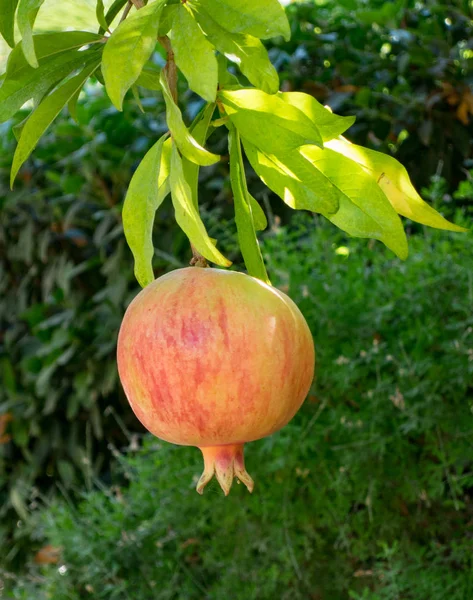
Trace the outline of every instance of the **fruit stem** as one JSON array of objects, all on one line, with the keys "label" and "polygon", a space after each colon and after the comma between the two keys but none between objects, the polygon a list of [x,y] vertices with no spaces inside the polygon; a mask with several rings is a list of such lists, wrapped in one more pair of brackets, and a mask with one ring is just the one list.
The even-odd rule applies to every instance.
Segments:
[{"label": "fruit stem", "polygon": [[243,444],[234,444],[236,445],[210,446],[200,448],[204,459],[204,470],[198,482],[196,489],[199,494],[203,494],[204,488],[212,478],[214,473],[226,497],[229,493],[235,477],[245,485],[250,493],[253,491],[254,483],[252,479],[245,469],[243,450]]}]

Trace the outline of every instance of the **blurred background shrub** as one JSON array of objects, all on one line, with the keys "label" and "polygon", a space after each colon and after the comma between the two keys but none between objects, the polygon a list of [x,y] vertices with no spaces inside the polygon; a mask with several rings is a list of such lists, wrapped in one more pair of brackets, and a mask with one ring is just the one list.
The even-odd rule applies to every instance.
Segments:
[{"label": "blurred background shrub", "polygon": [[[235,531],[240,549],[234,568],[249,569],[245,598],[265,598],[287,581],[289,598],[307,598],[307,584],[317,598],[368,598],[438,598],[455,569],[467,586],[468,541],[460,530],[469,522],[471,478],[472,321],[471,235],[427,234],[416,225],[410,261],[402,265],[375,243],[345,239],[336,229],[308,217],[297,219],[249,173],[251,189],[267,210],[271,225],[263,240],[271,277],[298,301],[311,326],[320,356],[320,376],[314,394],[295,423],[278,436],[252,446],[254,471],[263,489],[240,505],[238,496],[215,511],[215,492],[204,499],[202,522],[194,524],[195,503],[190,478],[199,468],[196,452],[163,447],[152,459],[149,450],[136,454],[142,429],[130,411],[118,383],[115,362],[116,335],[125,307],[138,290],[119,218],[128,181],[142,156],[164,129],[162,98],[142,97],[144,115],[131,98],[119,114],[98,85],[89,87],[79,104],[77,124],[66,113],[41,142],[12,192],[8,192],[8,173],[15,142],[10,123],[0,126],[0,365],[3,383],[0,393],[0,541],[4,586],[16,598],[35,598],[50,585],[50,598],[102,597],[107,598],[193,598],[203,594],[220,599],[236,570],[222,578],[222,567],[232,556],[223,552],[224,534],[211,553],[208,543],[224,517],[226,531]],[[284,89],[306,90],[341,114],[356,114],[358,120],[346,135],[353,141],[393,154],[407,166],[417,187],[444,214],[463,224],[471,223],[473,199],[471,134],[473,35],[468,1],[434,2],[329,0],[288,5],[293,36],[289,44],[275,40],[268,46]],[[238,268],[241,264],[235,243],[226,160],[202,172],[201,187],[204,221]],[[188,263],[188,242],[174,223],[170,200],[161,207],[155,226],[155,275]],[[63,547],[69,577],[44,575],[31,558],[48,542]],[[126,542],[89,573],[90,563],[115,548],[118,531],[143,532],[145,547],[132,559]],[[92,491],[97,485],[126,483],[123,473],[135,473],[126,502],[133,518],[105,492]],[[427,576],[417,585],[436,585],[437,590],[402,596],[393,586],[418,579],[428,564],[439,565],[438,578]],[[147,588],[145,578],[172,580],[176,563],[176,581],[160,597]],[[180,545],[193,536],[208,540],[194,563],[192,543],[181,556]],[[190,120],[199,108],[198,98],[183,91],[180,100]],[[117,577],[101,597],[87,589],[105,578],[108,571]],[[87,490],[81,510],[91,521],[77,519],[76,509],[55,500],[69,498],[73,504]],[[26,566],[41,583],[31,591],[29,582],[11,574]],[[161,551],[157,545],[165,527],[181,532]],[[135,560],[144,558],[145,580],[136,588]],[[211,140],[213,149],[225,155],[225,148],[217,133]],[[169,508],[153,517],[159,497]],[[77,19],[86,29],[89,3]],[[185,470],[177,483],[172,468]],[[126,592],[116,581],[131,581]],[[281,480],[290,488],[282,498]],[[182,584],[189,595],[175,595]],[[262,578],[274,585],[261,590]],[[365,596],[364,587],[381,591]]]}]

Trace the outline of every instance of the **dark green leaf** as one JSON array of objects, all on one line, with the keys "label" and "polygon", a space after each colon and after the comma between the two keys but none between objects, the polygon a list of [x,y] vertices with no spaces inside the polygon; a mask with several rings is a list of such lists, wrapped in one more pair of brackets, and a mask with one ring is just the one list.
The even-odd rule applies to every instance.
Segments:
[{"label": "dark green leaf", "polygon": [[105,23],[107,24],[107,28],[100,27],[98,33],[101,34],[108,30],[108,26],[112,23],[122,8],[127,4],[128,0],[114,0],[114,1],[108,10],[105,16]]},{"label": "dark green leaf", "polygon": [[135,277],[143,288],[154,280],[154,275],[152,267],[152,260],[154,253],[152,238],[153,225],[156,211],[159,207],[167,194],[166,183],[169,172],[169,164],[164,155],[163,148],[167,136],[165,135],[158,140],[146,154],[132,177],[125,200],[122,213],[124,232],[129,246],[133,254],[135,262]]},{"label": "dark green leaf", "polygon": [[209,152],[195,140],[183,122],[181,111],[174,101],[171,94],[165,73],[162,71],[160,80],[166,107],[166,113],[168,126],[175,142],[179,149],[186,158],[199,165],[208,166],[219,161],[219,156]]},{"label": "dark green leaf", "polygon": [[112,102],[118,110],[122,109],[123,99],[126,93],[136,81],[147,61],[155,48],[160,15],[165,0],[157,0],[132,14],[115,29],[107,42],[103,53],[102,68],[106,89]]},{"label": "dark green leaf", "polygon": [[218,68],[215,49],[205,36],[199,26],[186,6],[181,4],[174,18],[171,34],[171,41],[177,65],[186,78],[191,89],[209,102],[215,101],[218,81]]},{"label": "dark green leaf", "polygon": [[235,220],[237,228],[239,245],[244,259],[245,265],[249,274],[260,279],[266,283],[270,284],[256,234],[256,229],[253,217],[251,204],[247,188],[239,135],[235,127],[230,125],[229,132],[230,177],[234,200],[235,212]]},{"label": "dark green leaf", "polygon": [[14,28],[15,14],[18,3],[19,0],[0,0],[0,33],[10,47],[15,47],[14,32]]},{"label": "dark green leaf", "polygon": [[12,75],[8,74],[3,84],[0,88],[0,122],[4,122],[10,118],[29,100],[33,98],[36,104],[40,101],[44,95],[49,90],[58,82],[62,80],[84,64],[93,54],[100,56],[93,50],[81,52],[75,50],[70,50],[54,55],[47,59],[36,69],[25,63],[24,67],[16,70]]},{"label": "dark green leaf", "polygon": [[[277,93],[279,86],[279,76],[270,61],[266,50],[260,40],[252,36],[244,34],[232,34],[225,30],[208,15],[206,11],[199,7],[196,13],[199,23],[216,49],[230,60],[238,65],[241,71],[254,86],[270,94]],[[219,79],[221,87],[223,82]]]},{"label": "dark green leaf", "polygon": [[104,5],[103,0],[97,0],[96,9],[96,17],[99,24],[104,31],[108,31],[108,25],[107,21],[105,17],[105,9]]},{"label": "dark green leaf", "polygon": [[33,28],[36,17],[40,8],[44,1],[45,0],[19,0],[17,19],[18,27],[22,36],[22,48],[26,59],[32,67],[37,68],[38,66],[38,62],[36,57],[33,36]]},{"label": "dark green leaf", "polygon": [[293,150],[303,145],[311,144],[322,145],[322,139],[319,131],[312,121],[298,109],[285,102],[276,95],[270,95],[255,89],[244,89],[233,91],[220,91],[218,96],[231,120],[238,130],[241,136],[265,152],[276,154]]},{"label": "dark green leaf", "polygon": [[193,202],[191,189],[185,178],[183,170],[182,163],[177,146],[172,144],[170,182],[172,199],[175,210],[175,216],[178,224],[187,236],[192,244],[202,256],[216,264],[223,266],[228,266],[231,264],[217,249],[209,237],[196,207]]},{"label": "dark green leaf", "polygon": [[290,27],[284,10],[278,0],[190,0],[190,4],[197,7],[202,6],[221,27],[232,33],[242,33],[265,39],[281,35],[287,40],[290,38]]},{"label": "dark green leaf", "polygon": [[42,135],[56,117],[71,98],[81,89],[85,82],[97,67],[99,63],[98,57],[95,57],[80,73],[59,87],[40,104],[27,121],[22,131],[13,159],[11,171],[11,187],[21,166],[31,153]]}]

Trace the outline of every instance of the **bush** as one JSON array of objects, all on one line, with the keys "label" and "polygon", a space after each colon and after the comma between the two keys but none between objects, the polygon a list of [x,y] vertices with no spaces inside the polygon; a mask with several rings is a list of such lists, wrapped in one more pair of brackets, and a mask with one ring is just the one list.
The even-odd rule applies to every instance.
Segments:
[{"label": "bush", "polygon": [[78,507],[61,499],[54,502],[39,518],[45,542],[62,549],[60,562],[52,567],[31,567],[30,582],[12,583],[5,598],[187,599],[207,597],[214,599],[328,598],[432,600],[466,600],[471,589],[471,543],[468,527],[473,515],[471,442],[473,399],[473,334],[471,273],[469,267],[473,258],[473,236],[430,233],[411,240],[411,260],[402,264],[377,244],[367,251],[365,242],[345,239],[328,226],[307,216],[296,219],[290,230],[275,226],[264,242],[264,252],[277,282],[298,302],[314,334],[318,356],[318,382],[298,416],[278,434],[247,446],[247,467],[257,483],[253,497],[240,485],[224,500],[215,483],[201,499],[192,489],[203,465],[197,449],[176,448],[147,437],[141,451],[129,447],[117,455],[121,471],[113,475],[113,485],[85,493]]}]

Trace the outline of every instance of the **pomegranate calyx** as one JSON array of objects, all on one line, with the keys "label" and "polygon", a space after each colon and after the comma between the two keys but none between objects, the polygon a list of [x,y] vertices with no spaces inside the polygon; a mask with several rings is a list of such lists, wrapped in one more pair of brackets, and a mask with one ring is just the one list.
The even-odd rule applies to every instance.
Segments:
[{"label": "pomegranate calyx", "polygon": [[215,475],[226,497],[229,493],[235,477],[245,485],[250,493],[253,491],[254,483],[252,479],[245,469],[243,451],[243,444],[236,444],[234,445],[210,446],[199,448],[202,452],[204,460],[204,470],[197,484],[196,490],[199,494],[203,494],[204,488],[212,478]]}]

